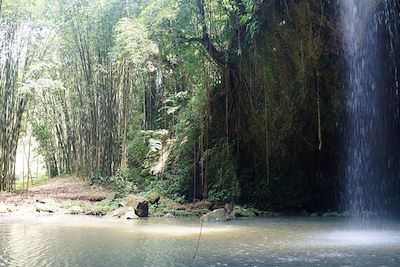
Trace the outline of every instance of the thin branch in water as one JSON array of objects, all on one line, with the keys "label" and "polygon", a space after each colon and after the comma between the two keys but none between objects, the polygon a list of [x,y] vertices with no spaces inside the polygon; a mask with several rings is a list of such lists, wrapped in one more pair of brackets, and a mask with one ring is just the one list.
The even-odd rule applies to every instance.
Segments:
[{"label": "thin branch in water", "polygon": [[203,222],[201,222],[199,235],[197,244],[196,248],[195,253],[193,256],[191,264],[193,264],[197,256],[198,251],[200,243],[202,232]]}]

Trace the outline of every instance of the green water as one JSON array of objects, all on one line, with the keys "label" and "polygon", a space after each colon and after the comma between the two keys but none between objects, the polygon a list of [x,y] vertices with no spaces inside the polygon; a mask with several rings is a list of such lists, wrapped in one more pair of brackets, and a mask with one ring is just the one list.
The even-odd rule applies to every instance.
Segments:
[{"label": "green water", "polygon": [[175,219],[171,220],[153,219],[129,222],[116,220],[73,216],[60,217],[50,216],[44,217],[4,219],[0,217],[0,266],[103,266],[107,267],[120,266],[400,266],[400,223],[394,221],[376,222],[367,230],[348,229],[348,223],[344,219],[300,217],[285,217],[238,220],[221,224],[208,224],[203,226],[199,250],[195,261],[191,263],[197,243],[200,226],[197,221]]}]

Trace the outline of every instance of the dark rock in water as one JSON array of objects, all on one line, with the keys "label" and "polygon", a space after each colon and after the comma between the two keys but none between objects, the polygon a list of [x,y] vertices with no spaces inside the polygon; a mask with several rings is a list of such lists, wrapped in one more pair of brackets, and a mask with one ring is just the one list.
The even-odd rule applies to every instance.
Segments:
[{"label": "dark rock in water", "polygon": [[226,221],[231,219],[232,217],[228,214],[227,214],[223,208],[221,208],[212,211],[206,214],[201,217],[201,220],[205,222],[213,222]]},{"label": "dark rock in water", "polygon": [[147,194],[146,198],[151,204],[155,204],[159,202],[161,196],[158,192],[154,192],[154,191]]},{"label": "dark rock in water", "polygon": [[148,213],[149,205],[148,201],[143,198],[139,198],[135,207],[134,206],[135,212],[139,217],[148,217]]}]

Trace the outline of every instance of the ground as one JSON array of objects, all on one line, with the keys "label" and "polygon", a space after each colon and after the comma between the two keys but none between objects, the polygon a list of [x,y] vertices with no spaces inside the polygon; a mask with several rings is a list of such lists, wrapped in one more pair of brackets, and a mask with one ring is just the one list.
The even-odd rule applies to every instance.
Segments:
[{"label": "ground", "polygon": [[11,193],[0,193],[0,213],[6,211],[19,214],[25,214],[39,211],[42,209],[47,209],[53,213],[58,212],[66,212],[69,206],[89,207],[109,197],[112,193],[110,190],[97,186],[87,186],[83,180],[75,177],[69,177],[67,178],[61,178],[51,179],[41,185],[31,188],[27,192]]}]

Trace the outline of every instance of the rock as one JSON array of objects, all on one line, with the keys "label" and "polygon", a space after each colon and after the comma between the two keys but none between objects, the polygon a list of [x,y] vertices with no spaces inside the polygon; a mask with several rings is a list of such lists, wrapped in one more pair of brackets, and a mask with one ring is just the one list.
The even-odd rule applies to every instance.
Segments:
[{"label": "rock", "polygon": [[7,213],[12,211],[7,207],[8,206],[2,205],[0,204],[0,214],[2,214]]},{"label": "rock", "polygon": [[151,204],[155,204],[159,202],[161,195],[157,192],[154,191],[147,194],[146,198]]},{"label": "rock", "polygon": [[224,209],[222,208],[218,209],[217,209],[206,214],[201,217],[201,220],[205,222],[211,222],[226,221],[232,218],[226,214]]},{"label": "rock", "polygon": [[190,212],[185,210],[174,210],[173,213],[175,216],[180,217],[188,217],[193,215],[194,214]]},{"label": "rock", "polygon": [[130,220],[139,219],[139,218],[135,213],[134,211],[128,211],[126,214],[125,212],[124,219]]},{"label": "rock", "polygon": [[340,217],[340,214],[337,212],[327,212],[323,214],[322,217]]},{"label": "rock", "polygon": [[129,208],[125,207],[121,207],[117,209],[113,212],[112,216],[114,217],[118,217],[119,218],[124,216],[129,210]]},{"label": "rock", "polygon": [[224,206],[225,213],[230,214],[232,213],[233,209],[233,204],[231,203],[226,203]]},{"label": "rock", "polygon": [[49,200],[36,199],[36,202],[42,204],[47,204],[45,203]]},{"label": "rock", "polygon": [[135,212],[137,216],[142,217],[148,217],[149,203],[147,200],[142,197],[140,197],[133,195],[129,195],[126,202],[126,205],[130,207],[133,207]]},{"label": "rock", "polygon": [[235,206],[231,214],[232,217],[254,217],[258,215],[254,212],[254,211],[250,209],[246,209],[238,206]]},{"label": "rock", "polygon": [[138,199],[137,205],[133,208],[135,209],[135,213],[140,217],[148,217],[148,201],[144,199],[140,199],[139,201]]},{"label": "rock", "polygon": [[84,212],[83,208],[79,206],[75,205],[77,206],[73,206],[66,211],[66,214],[73,214],[71,215],[83,214]]},{"label": "rock", "polygon": [[56,210],[57,209],[53,206],[49,204],[44,204],[40,202],[39,202],[35,205],[36,211],[37,212],[54,213]]},{"label": "rock", "polygon": [[275,212],[269,211],[262,211],[260,215],[263,216],[279,216],[280,214]]},{"label": "rock", "polygon": [[197,209],[191,212],[193,213],[197,216],[201,216],[208,213],[209,211],[210,213],[210,210],[205,208],[200,208],[202,209]]},{"label": "rock", "polygon": [[212,205],[212,203],[211,203],[207,200],[201,200],[203,201],[198,201],[194,203],[194,209],[210,209]]},{"label": "rock", "polygon": [[115,200],[117,198],[117,194],[114,192],[110,193],[110,194],[106,199],[106,200],[111,201]]},{"label": "rock", "polygon": [[167,215],[162,216],[162,218],[169,219],[175,218],[175,216],[170,213],[165,214]]},{"label": "rock", "polygon": [[87,215],[100,216],[105,216],[110,211],[110,207],[106,206],[105,206],[97,205],[99,206],[87,207],[86,207],[84,212],[86,216]]}]

